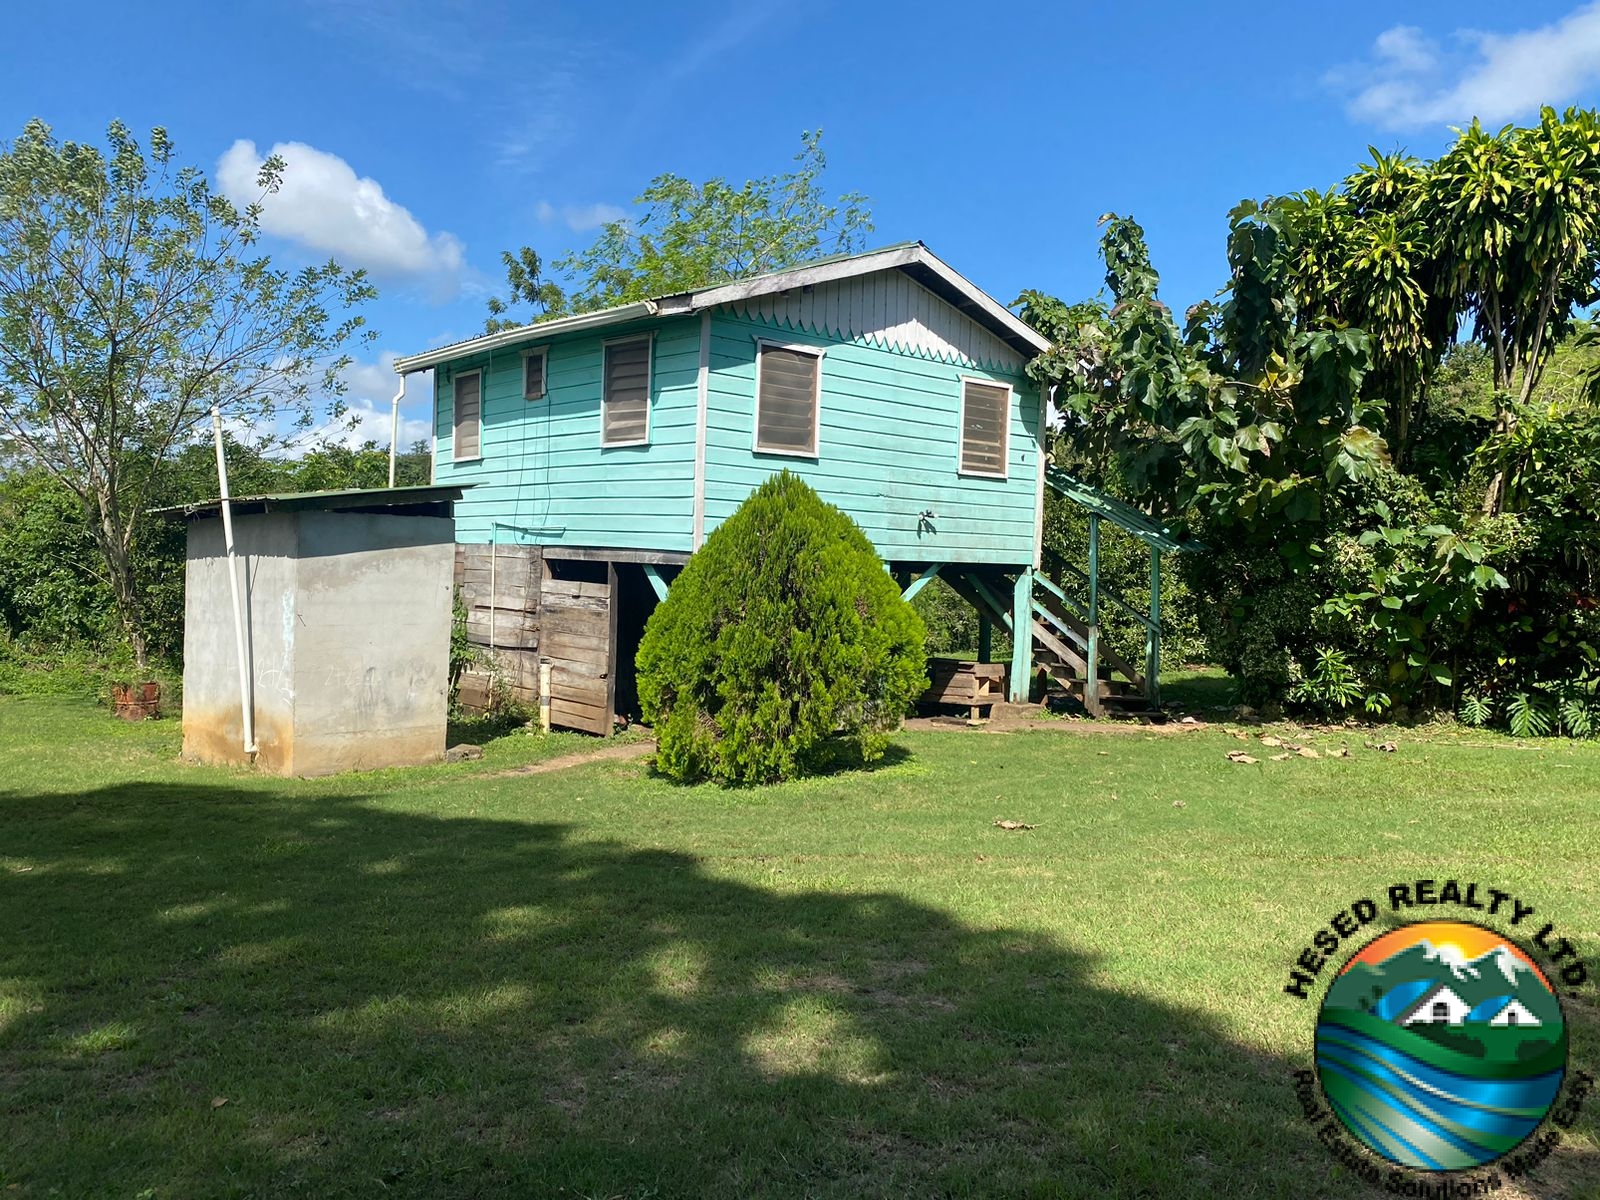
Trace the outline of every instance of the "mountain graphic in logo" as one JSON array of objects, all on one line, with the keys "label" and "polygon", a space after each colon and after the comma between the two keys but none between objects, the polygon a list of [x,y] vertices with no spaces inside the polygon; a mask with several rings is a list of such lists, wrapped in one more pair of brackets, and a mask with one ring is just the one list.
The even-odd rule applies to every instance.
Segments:
[{"label": "mountain graphic in logo", "polygon": [[1423,1170],[1462,1170],[1484,1165],[1512,1151],[1533,1133],[1553,1105],[1562,1083],[1567,1059],[1567,1035],[1560,1005],[1541,971],[1525,954],[1490,930],[1463,922],[1429,922],[1409,925],[1380,936],[1356,954],[1334,982],[1322,1004],[1316,1035],[1316,1061],[1323,1092],[1334,1113],[1358,1141],[1396,1164]]}]

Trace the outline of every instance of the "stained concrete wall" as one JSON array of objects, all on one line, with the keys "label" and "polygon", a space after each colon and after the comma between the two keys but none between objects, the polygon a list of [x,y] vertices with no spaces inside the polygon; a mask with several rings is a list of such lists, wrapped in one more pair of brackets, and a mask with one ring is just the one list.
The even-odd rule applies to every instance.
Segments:
[{"label": "stained concrete wall", "polygon": [[[248,763],[243,746],[242,712],[233,617],[221,520],[215,518],[192,521],[188,527],[186,574],[183,719],[184,756],[211,763]],[[242,565],[240,575],[247,625],[253,645],[254,706],[259,766],[272,773],[291,774],[294,725],[294,609],[296,585],[297,518],[289,513],[242,517],[235,524],[235,543]]]},{"label": "stained concrete wall", "polygon": [[[454,537],[450,519],[370,513],[308,511],[246,516],[235,520],[235,546],[244,560],[259,768],[277,774],[310,775],[438,760],[445,749]],[[234,635],[220,518],[190,523],[186,606],[184,744],[186,755],[209,762],[245,762]]]}]

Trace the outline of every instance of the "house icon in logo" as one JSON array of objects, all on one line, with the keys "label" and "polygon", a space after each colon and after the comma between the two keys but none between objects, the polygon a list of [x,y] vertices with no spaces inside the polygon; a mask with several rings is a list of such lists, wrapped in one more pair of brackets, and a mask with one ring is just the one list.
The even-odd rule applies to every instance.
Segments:
[{"label": "house icon in logo", "polygon": [[1509,996],[1496,996],[1473,1007],[1469,1005],[1448,984],[1440,982],[1425,991],[1414,1004],[1400,1015],[1397,1023],[1407,1027],[1421,1025],[1442,1025],[1457,1027],[1467,1023],[1476,1024],[1486,1023],[1495,1027],[1539,1027],[1542,1023],[1521,1001]]},{"label": "house icon in logo", "polygon": [[1406,1026],[1423,1024],[1459,1026],[1465,1022],[1473,1009],[1447,984],[1439,983],[1426,991],[1413,1006],[1402,1015],[1399,1023]]}]

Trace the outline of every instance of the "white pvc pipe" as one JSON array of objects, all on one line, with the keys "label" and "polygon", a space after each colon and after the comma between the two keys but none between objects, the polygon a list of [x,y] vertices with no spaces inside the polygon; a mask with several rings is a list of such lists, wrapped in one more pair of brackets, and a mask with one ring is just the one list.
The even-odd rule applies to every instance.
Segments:
[{"label": "white pvc pipe", "polygon": [[254,756],[258,749],[255,737],[252,688],[246,627],[242,609],[234,543],[228,482],[224,450],[223,434],[219,406],[212,405],[212,418],[227,566],[232,602],[241,703],[244,749],[247,754]]},{"label": "white pvc pipe", "polygon": [[400,376],[399,389],[392,399],[391,406],[391,442],[388,467],[388,487],[395,488],[397,446],[399,426],[399,406],[405,392],[405,375]]}]

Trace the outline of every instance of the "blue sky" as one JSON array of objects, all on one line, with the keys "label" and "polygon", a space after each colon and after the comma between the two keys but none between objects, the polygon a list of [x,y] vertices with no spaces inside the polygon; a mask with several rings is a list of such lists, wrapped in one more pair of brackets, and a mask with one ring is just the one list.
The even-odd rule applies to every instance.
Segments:
[{"label": "blue sky", "polygon": [[[1032,286],[1076,300],[1100,288],[1096,220],[1106,210],[1134,214],[1146,227],[1168,301],[1181,310],[1222,282],[1225,212],[1241,198],[1335,183],[1374,145],[1432,156],[1474,114],[1493,124],[1529,117],[1541,103],[1594,105],[1600,98],[1600,4],[1348,3],[1342,5],[853,3],[495,4],[453,0],[288,0],[247,5],[87,3],[21,5],[8,22],[0,96],[7,138],[38,115],[68,139],[99,139],[108,120],[168,127],[184,160],[206,168],[224,188],[246,188],[261,155],[286,147],[291,183],[267,215],[273,257],[290,262],[334,256],[373,271],[383,295],[367,312],[382,336],[347,375],[355,408],[374,412],[364,431],[386,441],[391,358],[479,332],[501,249],[529,243],[550,259],[583,245],[658,172],[742,179],[787,168],[803,129],[824,128],[831,189],[865,191],[874,208],[877,244],[917,238],[1003,301]],[[413,384],[406,401],[407,437],[426,434],[424,388]]]}]

